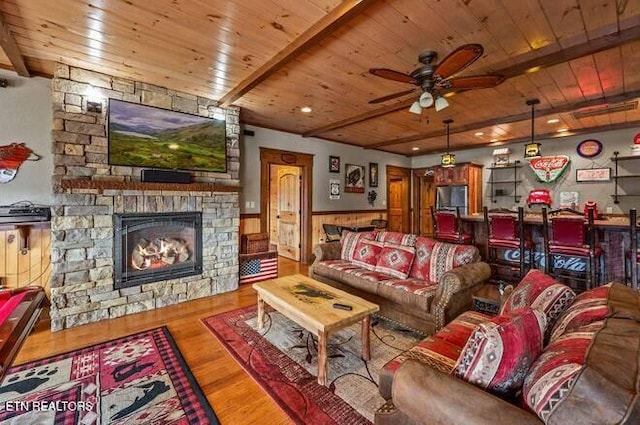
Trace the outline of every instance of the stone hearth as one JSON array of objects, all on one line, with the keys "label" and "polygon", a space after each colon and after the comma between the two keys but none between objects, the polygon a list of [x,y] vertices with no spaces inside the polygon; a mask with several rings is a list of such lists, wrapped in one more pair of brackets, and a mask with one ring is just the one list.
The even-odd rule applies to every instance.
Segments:
[{"label": "stone hearth", "polygon": [[[52,82],[54,117],[52,136],[55,169],[53,179],[54,185],[51,254],[52,259],[51,296],[51,324],[53,332],[78,325],[153,309],[189,300],[238,289],[239,183],[239,108],[220,109],[211,100],[139,82],[122,79],[59,64]],[[227,173],[193,172],[195,182],[187,185],[139,182],[141,168],[108,166],[105,113],[86,113],[86,94],[91,85],[107,97],[211,117],[216,113],[225,112],[227,127]],[[202,212],[202,273],[195,275],[116,289],[114,279],[114,213],[188,212]]]}]

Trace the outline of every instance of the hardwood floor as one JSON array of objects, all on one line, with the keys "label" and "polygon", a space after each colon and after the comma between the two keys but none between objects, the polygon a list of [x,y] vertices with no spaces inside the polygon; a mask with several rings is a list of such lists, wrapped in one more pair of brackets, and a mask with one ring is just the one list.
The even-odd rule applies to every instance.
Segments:
[{"label": "hardwood floor", "polygon": [[[199,319],[256,303],[256,295],[250,285],[243,285],[236,291],[115,319],[81,326],[53,333],[49,331],[48,322],[42,321],[27,339],[15,361],[15,365],[61,353],[159,326],[167,325],[186,361],[222,424],[252,424],[256,423],[289,424],[291,420],[236,362],[200,322]],[[280,257],[279,264],[279,277],[297,273],[307,274],[308,267]]]}]

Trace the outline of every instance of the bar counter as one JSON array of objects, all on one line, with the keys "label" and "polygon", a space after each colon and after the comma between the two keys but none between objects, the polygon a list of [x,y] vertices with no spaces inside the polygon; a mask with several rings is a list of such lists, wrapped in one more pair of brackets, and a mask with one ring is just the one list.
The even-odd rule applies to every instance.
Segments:
[{"label": "bar counter", "polygon": [[[630,246],[629,216],[610,216],[603,219],[593,221],[596,232],[596,243],[604,250],[601,278],[601,285],[612,281],[624,283],[624,254]],[[542,214],[529,213],[524,216],[525,232],[530,235],[535,245],[536,268],[543,268],[541,261],[543,254]],[[460,216],[466,231],[474,234],[475,244],[480,250],[484,258],[486,258],[486,244],[487,236],[483,213]],[[505,258],[511,254],[510,260],[517,258],[513,256],[516,252],[506,252]],[[576,263],[576,267],[581,266]]]}]

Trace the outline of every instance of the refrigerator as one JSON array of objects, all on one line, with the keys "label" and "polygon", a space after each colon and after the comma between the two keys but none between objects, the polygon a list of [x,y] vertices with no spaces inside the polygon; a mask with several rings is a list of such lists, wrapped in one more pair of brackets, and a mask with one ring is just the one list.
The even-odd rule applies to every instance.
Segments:
[{"label": "refrigerator", "polygon": [[441,186],[437,187],[436,196],[436,208],[439,210],[446,210],[455,211],[456,207],[460,207],[460,211],[461,215],[466,215],[468,212],[468,185],[453,185],[451,186]]}]

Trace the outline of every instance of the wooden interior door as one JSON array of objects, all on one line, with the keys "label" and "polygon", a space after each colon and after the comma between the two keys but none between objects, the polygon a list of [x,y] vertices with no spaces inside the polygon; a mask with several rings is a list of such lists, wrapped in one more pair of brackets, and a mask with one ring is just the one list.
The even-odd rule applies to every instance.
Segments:
[{"label": "wooden interior door", "polygon": [[436,193],[435,184],[433,176],[421,176],[419,182],[419,205],[418,209],[419,219],[419,223],[418,234],[423,235],[432,236],[433,232],[433,222],[431,214],[430,207],[435,206],[435,201]]},{"label": "wooden interior door", "polygon": [[405,202],[404,191],[404,182],[402,178],[398,177],[392,177],[389,180],[388,192],[389,190],[388,211],[388,225],[387,229],[390,231],[403,232],[404,226],[404,210],[408,207],[408,203]]},{"label": "wooden interior door", "polygon": [[300,260],[300,193],[301,171],[299,167],[278,167],[277,172],[277,217],[278,254],[296,261]]},{"label": "wooden interior door", "polygon": [[411,222],[411,207],[410,203],[411,195],[410,191],[411,169],[402,167],[387,165],[386,169],[387,195],[387,204],[388,230],[406,233],[411,232],[412,223]]}]

